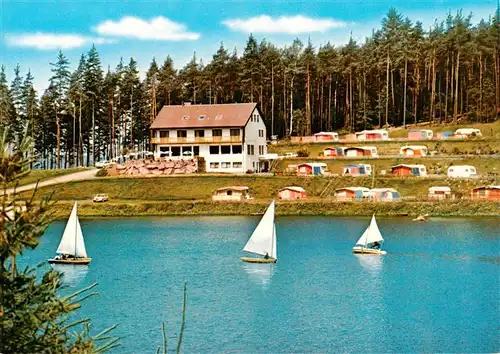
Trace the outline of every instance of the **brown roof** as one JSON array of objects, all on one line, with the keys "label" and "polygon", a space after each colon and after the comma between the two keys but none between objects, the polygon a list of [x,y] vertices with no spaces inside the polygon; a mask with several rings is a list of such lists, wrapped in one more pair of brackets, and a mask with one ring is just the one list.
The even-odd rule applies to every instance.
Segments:
[{"label": "brown roof", "polygon": [[[256,103],[236,103],[232,104],[200,105],[186,105],[164,106],[158,114],[154,121],[151,125],[150,129],[167,128],[185,128],[208,127],[244,127],[256,107]],[[200,119],[200,116],[204,116],[204,118]]]}]

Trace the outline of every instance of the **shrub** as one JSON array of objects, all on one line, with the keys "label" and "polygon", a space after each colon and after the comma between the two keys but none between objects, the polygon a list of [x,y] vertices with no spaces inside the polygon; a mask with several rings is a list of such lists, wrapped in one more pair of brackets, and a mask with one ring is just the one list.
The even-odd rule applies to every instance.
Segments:
[{"label": "shrub", "polygon": [[96,174],[96,177],[104,177],[108,176],[108,172],[106,168],[102,168],[98,170]]},{"label": "shrub", "polygon": [[298,158],[299,157],[309,157],[310,153],[307,149],[303,148],[297,151]]}]

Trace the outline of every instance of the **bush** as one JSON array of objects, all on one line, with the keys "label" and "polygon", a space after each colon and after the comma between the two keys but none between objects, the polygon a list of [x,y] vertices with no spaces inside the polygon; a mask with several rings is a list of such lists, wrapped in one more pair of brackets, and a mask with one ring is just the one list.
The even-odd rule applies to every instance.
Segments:
[{"label": "bush", "polygon": [[102,168],[98,170],[96,174],[96,177],[104,177],[108,176],[108,172],[106,168]]},{"label": "bush", "polygon": [[299,157],[309,157],[310,154],[308,150],[304,148],[297,151],[298,158]]}]

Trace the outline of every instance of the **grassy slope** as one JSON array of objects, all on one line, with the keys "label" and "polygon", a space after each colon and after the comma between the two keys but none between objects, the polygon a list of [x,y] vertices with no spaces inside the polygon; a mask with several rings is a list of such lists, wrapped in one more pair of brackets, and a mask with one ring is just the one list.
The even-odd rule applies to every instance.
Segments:
[{"label": "grassy slope", "polygon": [[[332,196],[336,188],[347,186],[363,186],[370,187],[372,182],[371,178],[334,177],[330,178],[314,177],[280,176],[275,177],[239,176],[187,176],[183,177],[129,178],[103,178],[98,180],[74,182],[57,186],[54,198],[60,200],[90,200],[96,193],[107,193],[111,200],[171,201],[180,200],[209,200],[214,190],[221,187],[235,185],[242,185],[250,187],[251,193],[256,199],[267,200],[276,197],[278,190],[286,186],[300,186],[305,188],[311,198],[317,198],[327,188],[322,197]],[[439,180],[427,178],[389,178],[378,177],[375,181],[375,187],[394,187],[404,196],[421,196],[426,195],[430,186],[447,185],[451,187],[453,192],[458,195],[469,195],[471,189],[476,186],[492,183],[492,180],[461,180],[445,179]],[[54,187],[40,188],[39,194],[44,195],[51,193]]]},{"label": "grassy slope", "polygon": [[[383,169],[389,174],[391,170],[391,166],[402,163],[409,164],[422,164],[426,166],[428,173],[433,174],[438,174],[436,169],[441,168],[441,174],[445,175],[448,167],[451,165],[470,165],[475,166],[480,174],[486,175],[489,173],[500,173],[500,158],[495,158],[463,157],[464,158],[444,159],[417,158],[373,159],[322,159],[319,161],[328,164],[328,170],[337,174],[341,174],[343,166],[354,163],[362,163],[374,166],[377,176]],[[291,159],[281,160],[275,171],[284,171],[288,165],[316,160],[311,158],[297,158]]]},{"label": "grassy slope", "polygon": [[[481,129],[485,140],[461,140],[457,141],[449,140],[426,142],[427,141],[415,142],[415,144],[428,146],[429,151],[435,150],[443,154],[475,154],[479,148],[484,152],[489,153],[500,153],[500,121],[497,122],[484,124],[459,125],[434,126],[430,127],[435,133],[449,130],[453,131],[461,127],[472,127]],[[284,143],[269,146],[269,152],[273,152],[283,154],[286,152],[295,152],[299,149],[304,148],[309,151],[311,157],[317,156],[322,152],[325,147],[334,146],[343,146],[372,145],[376,146],[380,155],[388,154],[392,155],[399,154],[399,148],[407,143],[403,142],[394,142],[389,141],[385,142],[369,142],[335,143],[296,144]],[[408,130],[402,129],[391,130],[390,135],[391,139],[403,138],[407,138],[408,134]]]}]

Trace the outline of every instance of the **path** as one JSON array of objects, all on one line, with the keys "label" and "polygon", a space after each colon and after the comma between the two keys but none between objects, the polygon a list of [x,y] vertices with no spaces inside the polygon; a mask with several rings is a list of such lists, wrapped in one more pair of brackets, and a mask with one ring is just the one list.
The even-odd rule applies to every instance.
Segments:
[{"label": "path", "polygon": [[[97,169],[89,169],[87,170],[64,175],[41,181],[38,184],[38,188],[40,188],[52,185],[76,181],[87,180],[96,178]],[[16,193],[32,190],[36,187],[36,183],[26,184],[28,185],[17,186]],[[7,190],[7,194],[11,194],[15,189],[11,188]]]}]

